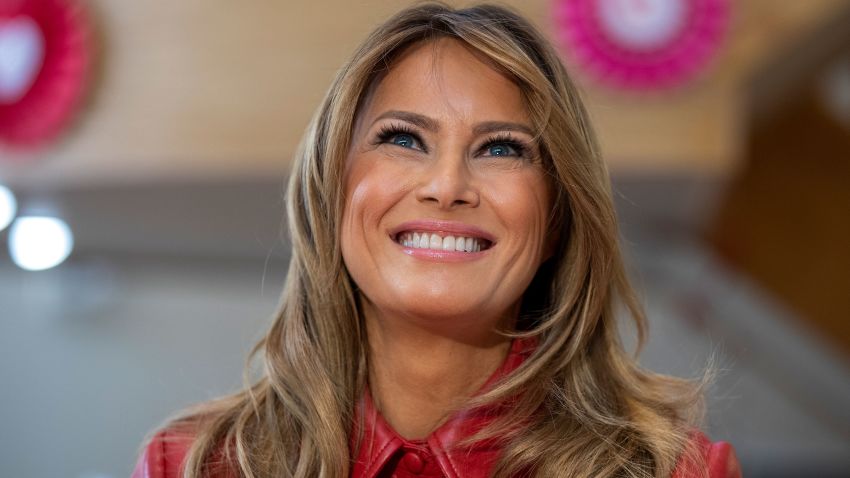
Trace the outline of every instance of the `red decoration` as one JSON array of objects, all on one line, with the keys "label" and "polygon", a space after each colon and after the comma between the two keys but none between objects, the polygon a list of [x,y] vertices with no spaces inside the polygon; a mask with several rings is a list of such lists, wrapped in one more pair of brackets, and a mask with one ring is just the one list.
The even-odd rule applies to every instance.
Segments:
[{"label": "red decoration", "polygon": [[85,87],[91,56],[89,48],[89,28],[81,4],[74,0],[0,0],[0,143],[15,147],[31,147],[44,143],[59,134],[67,124],[80,101]]},{"label": "red decoration", "polygon": [[558,35],[568,56],[586,71],[602,82],[615,87],[634,90],[664,89],[683,83],[693,77],[704,68],[721,45],[729,24],[731,0],[555,0],[554,10]]}]

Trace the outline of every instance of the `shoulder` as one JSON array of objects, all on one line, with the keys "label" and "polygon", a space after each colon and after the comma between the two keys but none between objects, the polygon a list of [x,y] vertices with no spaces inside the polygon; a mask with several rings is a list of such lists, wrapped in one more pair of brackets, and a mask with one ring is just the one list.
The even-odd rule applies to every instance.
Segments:
[{"label": "shoulder", "polygon": [[[168,427],[157,432],[144,447],[130,478],[179,478],[183,476],[183,469],[187,457],[196,437],[196,432],[190,427],[183,426]],[[204,476],[211,478],[234,478],[237,474],[226,458],[221,446],[205,461],[206,469]]]},{"label": "shoulder", "polygon": [[165,429],[156,433],[145,446],[130,478],[176,478],[182,476],[182,465],[194,440],[194,434],[190,432],[171,429]]},{"label": "shoulder", "polygon": [[728,442],[720,441],[712,442],[702,431],[694,431],[692,435],[692,443],[697,459],[702,463],[695,463],[694,455],[682,455],[671,478],[695,478],[699,477],[718,478],[742,478],[740,467],[734,448]]}]

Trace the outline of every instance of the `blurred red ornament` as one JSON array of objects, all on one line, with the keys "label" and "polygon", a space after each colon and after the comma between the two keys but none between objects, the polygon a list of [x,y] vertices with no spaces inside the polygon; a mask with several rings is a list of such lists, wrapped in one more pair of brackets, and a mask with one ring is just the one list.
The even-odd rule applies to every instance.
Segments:
[{"label": "blurred red ornament", "polygon": [[731,0],[555,0],[553,5],[558,37],[571,60],[602,83],[618,88],[633,90],[660,90],[683,84],[701,72],[721,46],[728,29],[731,12]]},{"label": "blurred red ornament", "polygon": [[76,0],[0,0],[0,142],[13,147],[26,147],[37,146],[57,136],[68,123],[81,99],[86,83],[91,54],[89,45],[90,33],[82,5]]}]

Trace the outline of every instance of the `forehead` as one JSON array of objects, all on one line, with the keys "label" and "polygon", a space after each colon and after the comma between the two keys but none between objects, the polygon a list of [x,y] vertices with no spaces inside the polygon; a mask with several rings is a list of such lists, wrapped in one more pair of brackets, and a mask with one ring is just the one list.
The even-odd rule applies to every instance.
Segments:
[{"label": "forehead", "polygon": [[364,106],[362,120],[389,110],[399,110],[412,111],[433,117],[439,121],[460,121],[473,123],[480,121],[528,121],[528,116],[522,92],[514,81],[480,53],[472,51],[467,45],[455,39],[442,38],[413,45],[394,60],[386,73],[375,82]]}]

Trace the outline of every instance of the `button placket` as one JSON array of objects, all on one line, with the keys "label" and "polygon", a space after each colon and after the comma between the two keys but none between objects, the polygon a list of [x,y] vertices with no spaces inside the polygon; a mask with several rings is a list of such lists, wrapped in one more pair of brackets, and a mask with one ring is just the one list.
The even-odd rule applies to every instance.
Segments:
[{"label": "button placket", "polygon": [[402,466],[408,471],[413,474],[421,474],[425,467],[426,460],[419,451],[416,450],[406,449],[401,461]]}]

